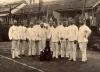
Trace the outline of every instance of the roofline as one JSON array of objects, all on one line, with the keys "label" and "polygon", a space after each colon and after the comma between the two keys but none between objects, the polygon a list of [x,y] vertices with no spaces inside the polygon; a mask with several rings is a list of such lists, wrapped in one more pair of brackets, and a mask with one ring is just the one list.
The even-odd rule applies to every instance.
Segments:
[{"label": "roofline", "polygon": [[97,6],[99,3],[100,5],[100,1],[99,1],[91,7],[93,7],[93,8]]}]

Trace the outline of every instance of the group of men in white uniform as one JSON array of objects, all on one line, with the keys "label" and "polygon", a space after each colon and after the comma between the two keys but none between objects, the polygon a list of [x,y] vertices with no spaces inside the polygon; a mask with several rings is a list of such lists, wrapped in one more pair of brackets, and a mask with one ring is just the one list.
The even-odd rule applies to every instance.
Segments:
[{"label": "group of men in white uniform", "polygon": [[9,38],[12,42],[12,46],[11,50],[12,58],[20,58],[20,55],[24,55],[25,53],[26,47],[27,47],[25,42],[26,42],[27,39],[28,41],[28,54],[29,56],[34,55],[40,55],[40,53],[46,46],[46,40],[49,40],[50,41],[50,45],[51,49],[53,52],[53,58],[59,58],[59,56],[60,54],[62,58],[65,57],[66,57],[70,60],[76,61],[77,55],[76,57],[77,49],[77,44],[79,44],[80,50],[82,55],[80,56],[82,56],[82,60],[80,61],[85,62],[87,61],[87,54],[86,52],[87,48],[88,38],[91,33],[91,31],[88,26],[85,25],[83,21],[80,21],[80,25],[81,24],[79,28],[75,25],[75,21],[73,19],[71,22],[70,20],[68,24],[63,23],[57,26],[55,23],[49,23],[51,24],[44,23],[40,23],[39,25],[39,23],[35,25],[32,25],[28,27],[15,25],[11,26],[9,30]]}]

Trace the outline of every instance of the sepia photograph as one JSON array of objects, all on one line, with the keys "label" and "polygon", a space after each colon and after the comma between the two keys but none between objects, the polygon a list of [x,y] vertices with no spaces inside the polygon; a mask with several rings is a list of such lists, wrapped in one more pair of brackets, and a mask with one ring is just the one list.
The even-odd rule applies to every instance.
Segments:
[{"label": "sepia photograph", "polygon": [[0,72],[100,72],[100,0],[0,0]]}]

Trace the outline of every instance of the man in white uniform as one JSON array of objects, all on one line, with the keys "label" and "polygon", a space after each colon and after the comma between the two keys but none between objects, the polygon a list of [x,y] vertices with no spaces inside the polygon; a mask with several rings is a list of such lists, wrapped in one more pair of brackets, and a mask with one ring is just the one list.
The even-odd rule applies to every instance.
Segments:
[{"label": "man in white uniform", "polygon": [[66,43],[66,58],[70,59],[69,58],[70,54],[70,50],[68,46],[69,46],[68,43],[68,25],[69,27],[68,22],[66,22],[66,28],[65,26],[66,35],[65,33]]},{"label": "man in white uniform", "polygon": [[56,29],[56,24],[52,25],[55,27],[53,28],[52,29],[52,30],[49,35],[49,39],[51,40],[51,49],[53,52],[53,58],[58,58],[59,53],[58,55],[59,52],[58,43],[60,39],[59,38],[59,33],[57,27]]},{"label": "man in white uniform", "polygon": [[61,46],[60,50],[61,54],[61,56],[63,59],[66,55],[66,50],[67,46],[66,48],[67,36],[67,31],[65,25],[66,27],[66,23],[63,23],[60,27],[60,29],[58,29],[59,31],[60,42]]},{"label": "man in white uniform", "polygon": [[60,48],[61,52],[60,50],[61,54],[62,59],[63,57],[67,57],[68,58],[69,57],[68,48],[68,30],[66,26],[68,25],[64,22],[63,23],[59,30],[59,35],[60,39],[61,49]]},{"label": "man in white uniform", "polygon": [[68,45],[70,46],[68,46],[70,50],[70,56],[69,60],[77,61],[76,60],[76,43],[78,35],[78,28],[75,24],[75,21],[73,20],[71,21],[70,22],[70,26],[68,26]]},{"label": "man in white uniform", "polygon": [[41,27],[39,31],[39,37],[40,41],[39,45],[40,47],[39,51],[41,51],[45,48],[46,44],[46,29],[44,28],[44,24],[42,23],[41,22],[40,27]]},{"label": "man in white uniform", "polygon": [[47,38],[49,38],[50,34],[54,28],[53,25],[55,23],[51,22],[49,27],[48,28],[48,34]]},{"label": "man in white uniform", "polygon": [[12,25],[14,26],[11,26],[9,30],[9,35],[8,33],[9,37],[9,38],[12,42],[12,46],[11,50],[12,58],[17,58],[15,57],[20,58],[19,55],[19,49],[18,36],[18,27],[16,25]]},{"label": "man in white uniform", "polygon": [[36,54],[36,55],[40,55],[40,39],[39,35],[40,29],[41,28],[39,24],[39,23],[38,21],[36,25],[34,25],[35,34],[36,34],[35,42]]},{"label": "man in white uniform", "polygon": [[21,41],[20,44],[21,42],[20,51],[21,55],[25,55],[25,51],[27,46],[26,45],[26,41],[27,33],[27,29],[23,24],[23,27],[22,25],[20,29],[19,27],[20,31],[20,37]]},{"label": "man in white uniform", "polygon": [[46,41],[48,38],[49,32],[49,28],[50,28],[49,24],[45,23],[44,24],[44,28],[46,32]]},{"label": "man in white uniform", "polygon": [[86,62],[87,60],[87,51],[88,37],[89,37],[91,33],[91,29],[85,24],[83,23],[85,22],[80,22],[81,25],[79,29],[78,37],[78,41],[80,49],[82,56],[82,62]]},{"label": "man in white uniform", "polygon": [[53,22],[52,22],[48,24],[50,24],[49,28],[48,26],[47,34],[47,38],[49,46],[51,47],[51,40],[49,39],[50,35],[50,34],[54,28],[53,26]]},{"label": "man in white uniform", "polygon": [[36,36],[36,32],[32,24],[31,27],[30,26],[27,30],[27,36],[29,37],[27,37],[29,41],[29,45],[28,43],[29,47],[28,55],[30,56],[32,56],[36,55],[36,49],[35,42]]},{"label": "man in white uniform", "polygon": [[[60,33],[64,30],[61,29],[63,29],[63,25],[61,23],[57,26],[56,30],[57,28],[58,32],[59,37],[60,37]],[[60,58],[61,56],[61,37],[60,40],[58,44],[58,52]]]}]

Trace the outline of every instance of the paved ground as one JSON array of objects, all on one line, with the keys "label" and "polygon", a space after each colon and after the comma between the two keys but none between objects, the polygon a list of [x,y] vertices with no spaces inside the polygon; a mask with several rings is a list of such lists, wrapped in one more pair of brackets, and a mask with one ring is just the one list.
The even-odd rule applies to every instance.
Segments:
[{"label": "paved ground", "polygon": [[39,71],[32,68],[26,67],[28,66],[24,66],[20,64],[14,62],[6,59],[2,57],[0,57],[0,72],[39,72]]},{"label": "paved ground", "polygon": [[79,57],[77,62],[73,62],[69,61],[66,59],[59,59],[54,61],[48,62],[43,62],[39,61],[38,57],[30,57],[26,56],[21,58],[22,59],[16,59],[12,60],[11,57],[10,51],[11,45],[10,43],[0,43],[0,55],[4,55],[2,56],[4,57],[0,56],[0,72],[43,72],[41,71],[46,72],[100,72],[100,52],[94,51],[88,51],[88,62],[86,63],[82,63],[78,61],[80,60]]}]

